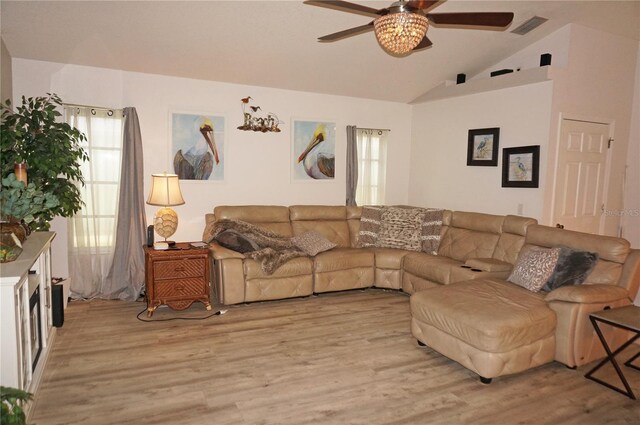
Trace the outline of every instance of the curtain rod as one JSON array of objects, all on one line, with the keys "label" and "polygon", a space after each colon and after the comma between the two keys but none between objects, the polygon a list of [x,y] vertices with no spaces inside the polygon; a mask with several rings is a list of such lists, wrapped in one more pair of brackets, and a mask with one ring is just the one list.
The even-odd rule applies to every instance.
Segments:
[{"label": "curtain rod", "polygon": [[390,132],[392,130],[388,129],[370,128],[357,127],[356,125],[357,130],[358,129],[364,130],[381,131],[388,131]]},{"label": "curtain rod", "polygon": [[88,105],[77,104],[65,103],[63,101],[62,105],[64,106],[73,107],[87,108],[105,110],[115,110],[124,109],[122,108],[113,108],[96,106]]},{"label": "curtain rod", "polygon": [[115,111],[119,111],[121,112],[123,117],[125,117],[125,115],[124,108],[110,108],[87,105],[75,104],[64,103],[63,101],[62,105],[65,107],[78,108],[87,108],[91,110],[91,114],[94,115],[96,114],[95,110],[99,110],[106,111],[108,116],[113,116],[114,112]]}]

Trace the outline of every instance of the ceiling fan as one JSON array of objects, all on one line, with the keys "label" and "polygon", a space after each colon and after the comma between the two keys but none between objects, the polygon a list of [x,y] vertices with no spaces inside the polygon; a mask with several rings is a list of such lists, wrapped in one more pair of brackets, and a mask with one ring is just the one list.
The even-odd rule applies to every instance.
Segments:
[{"label": "ceiling fan", "polygon": [[477,29],[495,29],[506,28],[512,21],[515,14],[508,12],[447,13],[430,13],[430,11],[444,2],[443,0],[400,0],[385,8],[379,9],[339,0],[306,0],[306,4],[374,17],[375,19],[367,24],[341,31],[318,38],[322,42],[332,42],[356,35],[365,33],[374,30],[379,42],[386,51],[394,55],[406,55],[413,51],[425,49],[433,44],[426,35],[429,24],[444,25]]}]

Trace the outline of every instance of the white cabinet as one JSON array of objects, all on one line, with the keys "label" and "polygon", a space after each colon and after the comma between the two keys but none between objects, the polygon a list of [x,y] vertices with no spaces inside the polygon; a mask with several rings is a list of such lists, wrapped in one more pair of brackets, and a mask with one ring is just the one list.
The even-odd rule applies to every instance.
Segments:
[{"label": "white cabinet", "polygon": [[0,385],[18,388],[34,393],[39,383],[56,332],[52,325],[51,276],[51,242],[56,234],[52,232],[36,232],[31,234],[23,244],[23,251],[16,261],[0,264],[0,339],[1,345],[0,356]]}]

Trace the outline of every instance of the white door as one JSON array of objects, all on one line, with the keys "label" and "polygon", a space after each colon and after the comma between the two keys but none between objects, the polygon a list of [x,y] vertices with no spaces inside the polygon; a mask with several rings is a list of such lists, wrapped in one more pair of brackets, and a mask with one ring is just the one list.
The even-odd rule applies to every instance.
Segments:
[{"label": "white door", "polygon": [[604,210],[604,195],[607,160],[610,146],[609,137],[609,124],[563,119],[561,126],[557,165],[554,210],[554,223],[567,229],[597,234],[601,231],[601,217]]}]

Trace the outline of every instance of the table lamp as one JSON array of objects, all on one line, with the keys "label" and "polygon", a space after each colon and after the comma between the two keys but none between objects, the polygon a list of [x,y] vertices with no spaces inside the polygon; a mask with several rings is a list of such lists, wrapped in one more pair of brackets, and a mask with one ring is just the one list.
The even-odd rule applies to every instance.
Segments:
[{"label": "table lamp", "polygon": [[155,213],[154,226],[156,233],[164,238],[166,243],[170,246],[175,244],[175,241],[168,241],[167,238],[173,235],[177,229],[178,223],[178,217],[176,213],[170,206],[174,206],[181,205],[185,203],[180,190],[179,179],[176,174],[170,174],[165,173],[161,174],[152,174],[152,181],[150,193],[146,203],[150,205],[163,206]]}]

